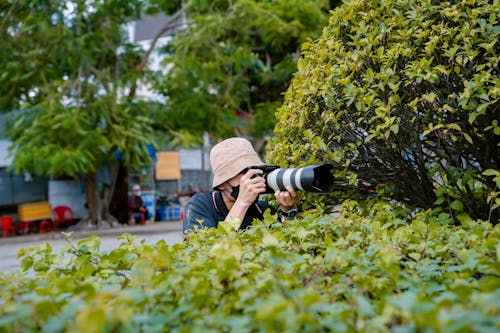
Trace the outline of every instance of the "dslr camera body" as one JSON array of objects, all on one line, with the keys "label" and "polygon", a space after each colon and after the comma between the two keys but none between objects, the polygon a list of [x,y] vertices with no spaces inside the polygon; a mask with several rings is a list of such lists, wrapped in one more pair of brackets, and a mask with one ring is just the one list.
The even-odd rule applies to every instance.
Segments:
[{"label": "dslr camera body", "polygon": [[265,178],[266,184],[266,193],[273,193],[278,190],[282,191],[286,191],[286,186],[290,186],[295,190],[299,190],[316,193],[324,194],[328,193],[334,182],[334,177],[330,171],[334,167],[330,164],[317,164],[299,168],[280,168],[277,166],[269,166],[267,165],[247,167],[244,171],[244,173],[251,169],[258,169],[263,171],[263,174],[255,175],[254,177],[260,176]]}]

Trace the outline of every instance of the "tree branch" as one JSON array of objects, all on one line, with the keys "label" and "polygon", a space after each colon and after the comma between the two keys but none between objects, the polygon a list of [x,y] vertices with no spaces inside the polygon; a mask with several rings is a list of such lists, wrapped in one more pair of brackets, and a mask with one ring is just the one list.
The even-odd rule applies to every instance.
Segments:
[{"label": "tree branch", "polygon": [[15,0],[11,7],[5,16],[2,20],[0,24],[0,32],[2,31],[4,27],[3,27],[5,23],[9,18],[14,10],[15,6],[16,7],[18,0]]},{"label": "tree branch", "polygon": [[[148,62],[151,55],[157,44],[159,39],[169,30],[176,26],[176,22],[182,15],[186,11],[186,6],[183,6],[173,15],[170,18],[165,24],[158,32],[153,39],[150,46],[145,55],[142,62],[136,66],[135,70],[136,74],[142,73]],[[137,85],[137,81],[135,80],[130,90],[128,97],[129,101],[135,94]]]}]

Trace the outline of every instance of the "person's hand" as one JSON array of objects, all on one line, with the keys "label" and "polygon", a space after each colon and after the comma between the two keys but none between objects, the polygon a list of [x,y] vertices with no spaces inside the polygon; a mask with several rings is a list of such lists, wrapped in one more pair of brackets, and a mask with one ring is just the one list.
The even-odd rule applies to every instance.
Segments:
[{"label": "person's hand", "polygon": [[266,186],[265,179],[260,176],[254,176],[263,173],[263,171],[258,169],[251,169],[243,175],[240,179],[240,184],[239,193],[237,199],[241,203],[249,206],[255,202],[259,194],[266,192]]},{"label": "person's hand", "polygon": [[262,174],[262,170],[255,169],[251,169],[243,175],[239,176],[239,188],[238,195],[232,207],[226,217],[225,220],[233,226],[234,230],[239,230],[242,222],[249,207],[256,202],[258,195],[266,192],[266,185],[264,177],[255,176],[258,174]]},{"label": "person's hand", "polygon": [[281,211],[286,212],[290,211],[289,210],[297,208],[299,200],[297,192],[292,188],[290,186],[286,186],[287,191],[281,191],[279,190],[274,193],[275,197],[277,201],[280,206]]}]

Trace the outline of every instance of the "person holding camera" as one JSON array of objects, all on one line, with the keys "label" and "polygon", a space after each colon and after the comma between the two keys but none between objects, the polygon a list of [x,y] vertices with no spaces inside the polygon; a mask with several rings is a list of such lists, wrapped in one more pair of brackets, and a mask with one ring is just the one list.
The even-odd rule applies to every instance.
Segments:
[{"label": "person holding camera", "polygon": [[[227,139],[215,145],[210,152],[210,161],[213,174],[213,192],[201,192],[196,194],[190,199],[185,208],[183,227],[183,232],[204,228],[216,228],[219,222],[224,221],[231,223],[236,230],[246,230],[255,219],[263,219],[263,213],[268,209],[275,213],[269,203],[258,199],[260,194],[266,193],[266,182],[261,169],[248,168],[254,166],[264,166],[265,164],[260,158],[249,141],[243,138],[236,137]],[[296,192],[290,185],[284,191],[276,190],[274,195],[280,208],[279,216],[281,221],[287,218],[296,217],[299,198]]]}]

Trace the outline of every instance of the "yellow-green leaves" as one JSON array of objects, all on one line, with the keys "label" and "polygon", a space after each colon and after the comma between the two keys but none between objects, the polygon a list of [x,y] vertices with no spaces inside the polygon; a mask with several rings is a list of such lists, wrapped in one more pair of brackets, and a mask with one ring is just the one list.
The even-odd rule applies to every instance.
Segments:
[{"label": "yellow-green leaves", "polygon": [[28,274],[0,274],[0,326],[5,332],[28,331],[73,331],[78,332],[143,331],[232,331],[244,332],[280,330],[294,332],[343,331],[384,331],[404,328],[421,331],[432,330],[448,331],[456,327],[475,327],[479,331],[489,331],[498,323],[499,227],[461,215],[462,226],[449,225],[444,215],[438,218],[430,212],[411,212],[398,205],[376,200],[368,202],[346,201],[334,217],[314,209],[303,213],[304,218],[278,223],[275,216],[267,214],[262,224],[258,220],[246,232],[234,232],[231,227],[203,230],[194,233],[183,244],[167,245],[163,240],[153,245],[140,244],[131,234],[120,237],[120,245],[108,253],[99,251],[99,239],[95,236],[75,242],[70,241],[72,250],[55,254],[48,245],[19,251],[20,258],[30,258],[34,265],[44,265],[44,270],[28,269]]},{"label": "yellow-green leaves", "polygon": [[[313,43],[309,42],[300,59],[300,66],[286,94],[284,103],[276,115],[278,122],[268,155],[271,163],[306,164],[319,160],[334,164],[336,173],[355,173],[360,182],[356,188],[339,188],[331,202],[354,195],[364,196],[378,185],[381,194],[423,208],[430,208],[438,205],[440,209],[466,213],[475,218],[498,222],[500,211],[487,200],[495,190],[495,184],[481,175],[482,171],[500,164],[498,101],[500,97],[499,54],[495,51],[500,35],[498,27],[498,4],[485,0],[459,3],[391,0],[383,2],[351,1],[335,9],[321,37]],[[436,188],[443,186],[447,197],[436,198]],[[466,174],[472,179],[463,180],[456,178]],[[325,202],[323,197],[314,197],[315,202]]]},{"label": "yellow-green leaves", "polygon": [[239,262],[243,254],[243,250],[241,245],[238,241],[229,239],[225,239],[223,238],[217,243],[212,247],[208,253],[209,255],[213,256],[216,261],[234,260],[237,262]]}]

